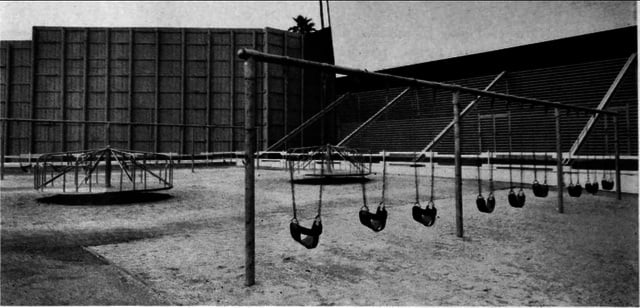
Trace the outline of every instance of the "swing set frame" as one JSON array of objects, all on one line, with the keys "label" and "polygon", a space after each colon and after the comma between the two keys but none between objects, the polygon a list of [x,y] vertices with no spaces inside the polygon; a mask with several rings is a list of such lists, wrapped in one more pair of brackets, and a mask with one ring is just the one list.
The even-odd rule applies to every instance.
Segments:
[{"label": "swing set frame", "polygon": [[[256,111],[256,61],[277,64],[315,69],[320,71],[392,81],[411,86],[426,87],[450,91],[452,95],[453,119],[447,128],[454,127],[455,197],[456,223],[457,237],[463,237],[462,185],[461,132],[461,118],[472,108],[468,106],[462,113],[460,107],[460,92],[478,96],[473,102],[478,102],[483,97],[499,99],[522,104],[553,109],[555,117],[556,149],[557,154],[558,212],[563,213],[563,163],[561,147],[560,110],[590,114],[594,117],[600,114],[605,114],[613,117],[615,154],[616,184],[617,198],[621,199],[619,159],[620,161],[618,130],[618,113],[600,108],[596,109],[579,106],[573,106],[551,101],[532,98],[466,87],[458,85],[419,79],[340,66],[324,63],[266,53],[250,49],[243,48],[238,51],[238,57],[244,60],[245,156],[245,285],[250,286],[255,284],[255,167],[254,162],[256,150],[256,131],[255,127]],[[420,161],[428,150],[429,146],[416,157],[414,161]]]}]

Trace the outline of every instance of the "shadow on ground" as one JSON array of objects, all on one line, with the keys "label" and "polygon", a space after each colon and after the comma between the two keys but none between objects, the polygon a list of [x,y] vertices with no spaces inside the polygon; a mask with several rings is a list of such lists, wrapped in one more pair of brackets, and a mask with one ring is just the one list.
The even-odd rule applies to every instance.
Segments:
[{"label": "shadow on ground", "polygon": [[310,185],[344,185],[360,183],[367,183],[371,181],[371,179],[360,177],[309,177],[307,178],[296,179],[293,181],[295,184]]},{"label": "shadow on ground", "polygon": [[108,193],[88,194],[61,194],[40,198],[38,198],[36,202],[48,204],[73,205],[118,205],[138,203],[158,202],[173,198],[170,194],[146,192],[106,192]]}]

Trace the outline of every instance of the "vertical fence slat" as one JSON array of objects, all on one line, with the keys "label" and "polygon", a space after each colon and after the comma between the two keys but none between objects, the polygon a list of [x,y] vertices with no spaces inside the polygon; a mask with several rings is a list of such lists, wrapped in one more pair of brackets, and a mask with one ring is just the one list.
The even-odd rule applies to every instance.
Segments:
[{"label": "vertical fence slat", "polygon": [[[301,70],[300,93],[300,123],[304,123],[305,119],[304,113],[305,101],[305,68],[300,68]],[[300,36],[301,55],[302,59],[306,59],[305,56],[304,40],[303,36]],[[299,147],[305,147],[304,140],[304,129],[300,133],[300,142]]]},{"label": "vertical fence slat", "polygon": [[206,133],[206,148],[205,152],[211,152],[211,110],[212,98],[211,91],[212,93],[211,80],[211,75],[212,71],[211,67],[212,63],[211,55],[212,51],[212,43],[211,32],[210,28],[207,32],[207,59],[206,57],[207,65],[207,75],[206,80],[207,84],[206,89],[206,126],[207,124]]},{"label": "vertical fence slat", "polygon": [[[5,73],[6,78],[4,78],[5,85],[4,112],[4,117],[7,118],[10,116],[9,110],[10,106],[11,88],[11,45],[7,43],[6,48]],[[11,124],[6,121],[2,121],[2,142],[0,150],[0,179],[4,179],[5,171],[4,164],[5,160],[5,156],[7,149],[8,140],[7,139],[9,135],[8,132],[8,128]]]},{"label": "vertical fence slat", "polygon": [[[134,68],[133,64],[134,60],[134,29],[129,29],[129,63],[128,97],[129,101],[127,106],[128,118],[129,123],[133,122],[133,88],[134,80],[133,76],[134,72]],[[127,126],[127,141],[128,149],[133,149],[133,134],[132,123]]]},{"label": "vertical fence slat", "polygon": [[[109,113],[110,105],[110,68],[111,64],[110,41],[110,31],[107,27],[105,30],[105,83],[105,99],[104,118],[106,122],[110,121]],[[111,143],[110,138],[110,125],[107,123],[105,126],[105,141],[108,147]]]},{"label": "vertical fence slat", "polygon": [[[284,121],[283,126],[283,136],[286,136],[289,130],[288,119],[288,114],[289,116],[288,109],[288,78],[289,66],[283,66],[283,71],[284,69],[283,76],[284,80],[283,81],[283,88],[284,86],[283,93],[284,93],[283,100],[284,110],[283,119]],[[283,55],[288,57],[288,32],[283,32]],[[288,144],[286,141],[283,147],[288,148]]]},{"label": "vertical fence slat", "polygon": [[186,135],[186,130],[184,126],[185,122],[185,102],[186,72],[186,40],[185,38],[186,34],[185,29],[181,29],[181,74],[180,97],[180,121],[181,125],[180,130],[180,152],[184,154],[187,152],[185,147],[186,145],[185,141]]},{"label": "vertical fence slat", "polygon": [[[235,40],[235,34],[233,30],[229,31],[230,41],[230,81],[229,85],[230,91],[229,96],[230,106],[230,118],[229,122],[231,126],[235,126],[235,110],[236,106],[235,97]],[[236,151],[235,141],[235,135],[236,131],[235,127],[229,128],[230,134],[230,142],[229,151]]]},{"label": "vertical fence slat", "polygon": [[[266,60],[263,64],[263,105],[262,103],[263,110],[262,131],[263,141],[263,145],[265,148],[269,147],[270,143],[269,135],[270,117],[269,86],[270,88],[270,76],[269,69],[270,65]],[[269,30],[265,28],[263,39],[263,52],[269,53]]]},{"label": "vertical fence slat", "polygon": [[[36,58],[36,43],[38,39],[37,32],[33,32],[33,38],[31,44],[31,56],[30,54],[31,62],[30,90],[29,115],[31,119],[35,119],[35,103],[36,97],[35,93],[36,83],[36,71],[37,67]],[[28,145],[28,152],[33,154],[35,145],[34,138],[34,128],[35,122],[31,122],[29,125],[29,130],[28,134],[29,138]]]},{"label": "vertical fence slat", "polygon": [[[64,28],[61,29],[60,50],[60,63],[61,67],[60,72],[60,109],[61,115],[60,119],[65,120],[66,118],[66,32]],[[61,138],[61,151],[66,151],[66,125],[63,123],[61,123],[61,130],[60,134]],[[48,142],[55,143],[55,140],[48,140]]]},{"label": "vertical fence slat", "polygon": [[[88,91],[88,85],[89,55],[89,34],[88,29],[84,29],[84,53],[83,76],[83,100],[82,115],[83,121],[87,121]],[[81,149],[86,150],[87,148],[87,127],[86,123],[82,123],[82,130]]]},{"label": "vertical fence slat", "polygon": [[160,85],[160,73],[159,75],[160,67],[160,32],[156,27],[155,32],[155,45],[156,49],[155,60],[155,90],[154,113],[154,124],[155,122],[154,131],[154,152],[160,152],[160,146],[159,126],[157,125],[159,122],[159,115]]}]

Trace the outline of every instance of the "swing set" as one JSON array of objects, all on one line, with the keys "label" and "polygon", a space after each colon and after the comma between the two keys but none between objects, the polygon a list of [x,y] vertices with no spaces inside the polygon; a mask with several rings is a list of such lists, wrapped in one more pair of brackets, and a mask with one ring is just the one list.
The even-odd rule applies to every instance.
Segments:
[{"label": "swing set", "polygon": [[[558,185],[561,188],[563,184],[563,154],[561,150],[560,119],[560,110],[570,110],[595,115],[604,114],[612,116],[614,120],[616,181],[619,183],[620,170],[619,165],[619,150],[616,120],[618,113],[606,110],[601,105],[596,109],[579,106],[567,105],[561,103],[495,92],[488,89],[505,73],[501,73],[485,90],[444,83],[344,67],[285,56],[270,54],[245,48],[238,50],[238,56],[244,60],[245,118],[245,215],[246,236],[245,283],[248,287],[255,283],[255,172],[254,158],[256,151],[256,132],[255,128],[256,96],[255,91],[256,61],[316,69],[325,72],[382,79],[412,86],[427,87],[446,90],[452,92],[453,119],[439,135],[414,159],[414,163],[421,160],[434,144],[438,142],[446,132],[453,128],[454,132],[454,155],[456,231],[458,237],[463,237],[462,208],[462,175],[461,118],[483,97],[554,109],[556,126],[556,157]],[[320,197],[317,215],[311,228],[300,227],[294,208],[294,218],[290,225],[291,233],[295,240],[308,248],[316,247],[322,230],[320,217],[321,203]],[[383,224],[374,224],[374,222],[386,222],[386,215],[369,212],[366,202],[362,209],[367,212],[362,215],[365,225],[379,231],[384,228]],[[522,180],[518,194],[514,192],[515,198],[509,197],[511,206],[522,207],[525,201]],[[460,92],[478,96],[460,113]],[[417,215],[413,218],[419,218],[427,224],[432,223],[421,213],[428,213],[417,203],[413,209]],[[562,188],[558,189],[558,212],[563,212]],[[620,185],[617,185],[618,200],[621,198]],[[363,199],[366,200],[366,192],[363,188]],[[510,196],[514,185],[510,185]],[[322,195],[322,185],[320,185],[320,196]],[[381,213],[384,202],[379,208]],[[427,204],[427,209],[432,205]]]}]

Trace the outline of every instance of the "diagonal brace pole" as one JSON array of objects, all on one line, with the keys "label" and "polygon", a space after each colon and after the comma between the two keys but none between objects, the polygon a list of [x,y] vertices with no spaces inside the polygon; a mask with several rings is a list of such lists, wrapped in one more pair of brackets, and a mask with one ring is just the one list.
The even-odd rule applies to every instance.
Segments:
[{"label": "diagonal brace pole", "polygon": [[348,141],[354,136],[361,130],[367,126],[376,119],[390,107],[400,100],[400,98],[404,96],[410,89],[412,87],[408,87],[393,99],[380,109],[373,115],[369,118],[337,144],[337,146],[341,146]]},{"label": "diagonal brace pole", "polygon": [[[609,103],[622,79],[626,74],[636,58],[636,53],[633,53],[628,59],[622,68],[597,107],[598,110],[604,110]],[[596,122],[600,115],[598,112],[592,115],[572,146],[570,150],[570,154],[569,157],[574,157],[586,139]]]},{"label": "diagonal brace pole", "polygon": [[281,145],[285,142],[299,133],[305,128],[313,123],[340,104],[351,94],[349,93],[345,93],[337,99],[323,109],[301,124],[279,140],[273,144],[267,147],[266,152],[270,151]]},{"label": "diagonal brace pole", "polygon": [[[454,127],[455,121],[454,119],[420,152],[414,159],[414,162],[418,161],[425,153],[430,151],[435,145],[437,145],[447,132],[448,132]],[[475,99],[466,106],[460,113],[460,118],[464,117],[465,115],[475,107],[482,97],[483,96],[479,95]],[[489,91],[506,73],[506,71],[503,71],[495,77],[485,88],[484,91]]]}]

